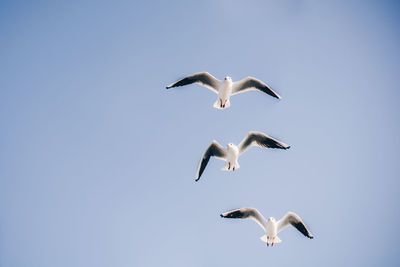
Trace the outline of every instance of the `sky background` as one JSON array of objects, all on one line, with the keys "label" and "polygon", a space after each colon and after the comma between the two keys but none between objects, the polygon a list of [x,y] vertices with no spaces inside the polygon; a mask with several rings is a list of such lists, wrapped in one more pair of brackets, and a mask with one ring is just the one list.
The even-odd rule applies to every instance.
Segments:
[{"label": "sky background", "polygon": [[[1,1],[0,8],[0,267],[176,266],[399,266],[400,172],[399,78],[400,60],[400,1],[318,1],[63,1]],[[179,78],[200,71],[207,71],[220,79],[228,75],[237,80],[250,76],[256,77],[272,86],[283,98],[279,101],[258,91],[232,97],[230,108],[222,111],[212,108],[217,95],[197,85],[168,90],[164,87]],[[292,145],[288,151],[253,148],[239,159],[241,168],[233,173],[219,171],[224,162],[212,158],[199,183],[194,182],[197,165],[207,145],[214,139],[225,146],[228,142],[239,143],[250,130],[264,132]],[[255,222],[223,219],[218,215],[227,210],[246,206],[258,208],[264,216],[279,218],[290,210],[300,215],[316,237],[311,241],[292,227],[279,234],[283,242],[269,249],[259,239],[264,233]]]}]

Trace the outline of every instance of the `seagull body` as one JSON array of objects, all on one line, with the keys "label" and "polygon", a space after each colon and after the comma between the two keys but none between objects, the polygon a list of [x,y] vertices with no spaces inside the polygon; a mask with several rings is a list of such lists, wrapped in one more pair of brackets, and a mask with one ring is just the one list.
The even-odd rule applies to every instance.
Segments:
[{"label": "seagull body", "polygon": [[215,93],[219,95],[214,105],[215,108],[220,109],[228,108],[230,105],[230,97],[233,95],[250,90],[258,90],[268,94],[273,97],[280,99],[281,97],[269,86],[261,81],[257,79],[252,77],[248,77],[236,82],[233,82],[230,76],[225,77],[224,81],[220,81],[213,76],[207,72],[199,72],[179,80],[171,84],[166,87],[168,89],[175,87],[182,86],[194,83],[197,83],[202,85],[213,91]]},{"label": "seagull body", "polygon": [[269,217],[267,221],[262,214],[256,209],[252,208],[240,208],[223,213],[219,216],[226,218],[244,219],[249,218],[253,220],[264,230],[266,234],[259,238],[269,246],[269,242],[273,247],[274,243],[278,243],[282,242],[280,238],[276,235],[288,226],[291,225],[301,232],[305,236],[311,239],[313,238],[313,236],[307,227],[299,216],[293,212],[289,212],[278,221],[276,221],[274,217]]},{"label": "seagull body", "polygon": [[240,166],[238,162],[238,160],[240,153],[239,148],[235,145],[233,143],[229,143],[227,146],[226,155],[226,163],[222,169],[223,170],[230,170],[230,169],[234,170],[240,168]]},{"label": "seagull body", "polygon": [[231,170],[233,171],[236,169],[240,168],[238,161],[239,156],[243,153],[250,147],[255,145],[268,148],[289,149],[290,146],[278,140],[263,133],[259,132],[249,132],[246,136],[237,147],[233,142],[228,144],[226,149],[221,146],[216,140],[212,141],[206,150],[199,164],[197,173],[196,177],[196,181],[199,180],[211,157],[213,156],[226,161],[226,163],[222,169],[227,171]]}]

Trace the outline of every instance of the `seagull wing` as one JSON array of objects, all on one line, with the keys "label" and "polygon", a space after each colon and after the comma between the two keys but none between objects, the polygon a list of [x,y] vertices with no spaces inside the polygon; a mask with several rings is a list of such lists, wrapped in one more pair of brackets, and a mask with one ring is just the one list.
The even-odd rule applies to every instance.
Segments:
[{"label": "seagull wing", "polygon": [[214,156],[219,158],[221,159],[225,159],[226,155],[226,151],[217,141],[213,141],[208,147],[203,155],[198,167],[197,175],[195,180],[198,181],[200,178],[209,161],[210,157]]},{"label": "seagull wing", "polygon": [[277,222],[277,231],[279,232],[281,231],[289,225],[291,225],[297,229],[299,231],[305,236],[311,239],[313,238],[313,236],[307,227],[299,216],[293,212],[289,212]]},{"label": "seagull wing", "polygon": [[275,92],[272,88],[263,82],[255,78],[252,77],[248,77],[233,83],[232,95],[233,95],[250,90],[259,90],[273,97],[280,99],[280,95]]},{"label": "seagull wing", "polygon": [[197,83],[202,85],[210,89],[214,92],[218,94],[218,89],[221,82],[213,76],[207,72],[199,72],[186,77],[175,82],[167,86],[166,88],[169,89],[173,87],[177,87],[186,85],[194,83]]},{"label": "seagull wing", "polygon": [[267,224],[265,219],[261,213],[256,209],[252,208],[239,208],[241,209],[237,209],[226,212],[221,214],[220,216],[225,218],[244,219],[249,218],[253,220],[261,227],[266,231],[266,228]]},{"label": "seagull wing", "polygon": [[239,145],[238,147],[241,154],[250,147],[254,145],[256,145],[262,147],[271,148],[288,149],[291,147],[290,146],[278,140],[263,133],[259,132],[249,132]]}]

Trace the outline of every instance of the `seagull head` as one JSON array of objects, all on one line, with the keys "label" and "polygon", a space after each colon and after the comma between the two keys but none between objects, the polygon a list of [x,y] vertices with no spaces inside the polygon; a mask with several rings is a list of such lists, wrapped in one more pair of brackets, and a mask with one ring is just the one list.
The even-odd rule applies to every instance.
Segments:
[{"label": "seagull head", "polygon": [[268,221],[275,222],[276,222],[276,221],[274,217],[270,217],[269,216]]},{"label": "seagull head", "polygon": [[237,145],[236,145],[233,143],[229,143],[227,146],[227,150],[229,151],[233,151],[238,153],[239,151]]},{"label": "seagull head", "polygon": [[227,76],[223,79],[226,81],[232,81],[231,77]]}]

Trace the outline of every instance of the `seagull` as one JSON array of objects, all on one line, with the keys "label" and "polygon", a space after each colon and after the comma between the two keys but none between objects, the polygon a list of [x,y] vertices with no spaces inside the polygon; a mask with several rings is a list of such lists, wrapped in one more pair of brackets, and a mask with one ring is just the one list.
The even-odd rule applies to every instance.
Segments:
[{"label": "seagull", "polygon": [[227,162],[221,170],[233,170],[240,168],[240,166],[237,161],[240,155],[246,151],[250,147],[255,145],[268,148],[289,149],[290,146],[278,140],[263,133],[254,131],[248,133],[238,146],[232,143],[228,144],[226,149],[224,148],[215,140],[210,143],[202,157],[199,164],[195,181],[198,181],[200,178],[209,161],[210,157],[214,156]]},{"label": "seagull", "polygon": [[290,225],[294,227],[299,231],[305,236],[313,240],[313,236],[307,227],[302,220],[297,214],[293,212],[289,212],[278,221],[276,221],[274,217],[269,217],[267,221],[263,216],[257,209],[251,208],[242,208],[233,210],[220,214],[221,217],[226,218],[236,218],[244,219],[249,218],[253,220],[261,227],[262,227],[266,234],[259,238],[269,246],[270,241],[272,247],[276,243],[282,242],[277,235],[280,232],[285,228]]},{"label": "seagull", "polygon": [[273,97],[280,99],[281,97],[269,86],[263,82],[257,79],[252,77],[248,77],[236,82],[232,82],[232,80],[230,76],[225,77],[224,81],[220,81],[213,76],[207,72],[199,72],[186,77],[179,80],[167,86],[166,88],[169,89],[173,87],[177,87],[186,85],[196,83],[200,84],[208,88],[218,95],[218,98],[214,105],[215,108],[220,109],[228,108],[230,105],[230,97],[233,95],[244,92],[250,90],[258,90],[263,92]]}]

